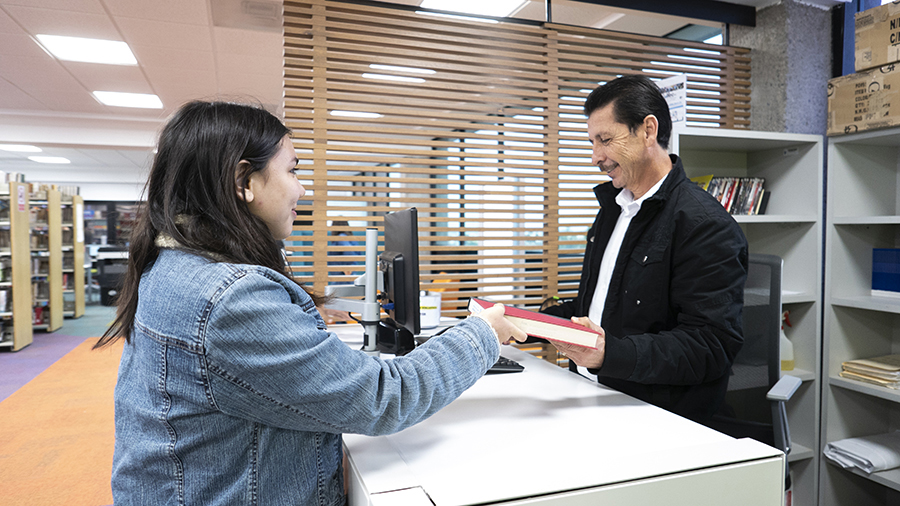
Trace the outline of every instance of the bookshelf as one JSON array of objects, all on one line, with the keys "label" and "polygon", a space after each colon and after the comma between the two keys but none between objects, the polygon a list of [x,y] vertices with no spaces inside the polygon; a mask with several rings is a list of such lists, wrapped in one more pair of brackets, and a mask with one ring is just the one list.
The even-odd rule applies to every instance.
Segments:
[{"label": "bookshelf", "polygon": [[824,140],[822,136],[814,135],[687,127],[674,130],[669,149],[681,157],[688,177],[708,175],[734,177],[765,177],[765,189],[772,193],[765,214],[734,216],[748,240],[750,252],[777,255],[784,260],[782,302],[783,308],[790,311],[792,327],[786,331],[794,347],[795,369],[785,373],[799,377],[803,382],[787,406],[793,448],[789,457],[795,506],[817,505],[819,454],[820,372],[821,342],[822,235],[823,169]]},{"label": "bookshelf", "polygon": [[61,200],[61,227],[62,231],[61,242],[62,258],[63,316],[67,318],[78,318],[84,315],[85,309],[84,230],[84,205],[82,197],[78,195],[67,195],[63,194]]},{"label": "bookshelf", "polygon": [[[823,365],[824,369],[822,444],[846,438],[885,433],[900,429],[900,392],[839,377],[842,361],[900,352],[900,299],[871,296],[872,248],[900,248],[900,127],[829,138],[827,187]],[[871,474],[847,471],[824,462],[820,474],[822,503],[828,505],[881,505],[900,504],[900,468]]]},{"label": "bookshelf", "polygon": [[63,316],[62,277],[61,222],[60,191],[52,189],[41,189],[31,192],[29,201],[31,238],[31,273],[33,300],[33,329],[51,332],[61,328]]},{"label": "bookshelf", "polygon": [[17,351],[30,344],[33,338],[32,321],[31,259],[29,239],[30,235],[30,217],[27,185],[23,183],[0,184],[0,202],[4,211],[0,216],[0,262],[2,262],[2,281],[0,281],[0,290],[6,293],[6,303],[0,310],[2,321],[2,333],[0,333],[0,346]]}]

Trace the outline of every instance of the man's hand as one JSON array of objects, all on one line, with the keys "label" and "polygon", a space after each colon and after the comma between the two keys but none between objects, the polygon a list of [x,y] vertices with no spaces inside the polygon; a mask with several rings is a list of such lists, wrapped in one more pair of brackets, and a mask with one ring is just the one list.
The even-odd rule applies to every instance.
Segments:
[{"label": "man's hand", "polygon": [[557,341],[552,341],[552,344],[564,355],[576,364],[580,366],[595,369],[602,366],[605,356],[605,331],[593,322],[587,317],[572,317],[571,321],[596,331],[600,334],[597,339],[596,344],[596,350],[585,347]]}]

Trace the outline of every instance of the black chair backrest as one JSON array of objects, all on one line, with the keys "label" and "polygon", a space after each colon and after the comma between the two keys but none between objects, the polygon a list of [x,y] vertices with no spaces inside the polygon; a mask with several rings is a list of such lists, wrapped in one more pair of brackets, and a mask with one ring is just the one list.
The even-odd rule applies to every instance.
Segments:
[{"label": "black chair backrest", "polygon": [[722,413],[716,416],[710,426],[735,437],[749,437],[774,446],[776,441],[772,404],[766,397],[767,391],[780,379],[780,348],[782,258],[773,255],[751,254],[749,258],[748,276],[744,292],[743,327],[744,343],[734,362]]},{"label": "black chair backrest", "polygon": [[782,270],[783,259],[774,255],[750,254],[748,274],[744,292],[743,326],[744,342],[741,350],[735,358],[734,373],[729,382],[729,391],[750,388],[764,387],[769,388],[780,379],[780,356],[779,343],[782,311],[781,292]]}]

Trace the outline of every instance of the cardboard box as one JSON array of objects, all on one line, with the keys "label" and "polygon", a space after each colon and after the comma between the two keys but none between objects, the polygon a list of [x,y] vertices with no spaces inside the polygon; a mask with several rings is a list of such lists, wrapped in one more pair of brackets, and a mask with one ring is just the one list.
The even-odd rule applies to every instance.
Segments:
[{"label": "cardboard box", "polygon": [[888,127],[900,124],[900,64],[891,64],[879,68],[835,78],[828,81],[827,89],[828,97],[827,135],[831,136]]},{"label": "cardboard box", "polygon": [[900,0],[869,9],[855,14],[855,68],[857,72],[895,62],[900,61]]}]

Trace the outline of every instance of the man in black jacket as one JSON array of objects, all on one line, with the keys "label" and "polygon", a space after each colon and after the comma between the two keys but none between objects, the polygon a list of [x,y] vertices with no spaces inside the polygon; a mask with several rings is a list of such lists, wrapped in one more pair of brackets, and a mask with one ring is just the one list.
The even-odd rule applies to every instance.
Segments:
[{"label": "man in black jacket", "polygon": [[601,208],[588,234],[578,297],[544,312],[568,318],[601,332],[597,351],[558,343],[557,347],[576,364],[587,367],[603,384],[704,424],[722,404],[734,358],[743,343],[741,318],[748,261],[747,241],[738,225],[718,201],[686,177],[680,158],[666,153],[672,125],[667,104],[654,83],[643,76],[624,76],[594,90],[585,102],[589,139],[593,146],[592,161],[612,178],[611,184],[601,184],[593,188]]}]

